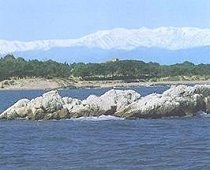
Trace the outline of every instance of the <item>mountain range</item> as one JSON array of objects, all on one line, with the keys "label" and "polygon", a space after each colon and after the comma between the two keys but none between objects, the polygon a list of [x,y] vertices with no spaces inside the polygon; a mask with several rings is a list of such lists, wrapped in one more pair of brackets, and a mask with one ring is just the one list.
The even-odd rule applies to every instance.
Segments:
[{"label": "mountain range", "polygon": [[210,63],[210,29],[205,29],[189,27],[163,27],[151,29],[152,28],[142,28],[136,29],[126,29],[120,28],[109,30],[99,31],[77,39],[44,40],[28,41],[29,42],[17,41],[0,40],[0,55],[2,56],[9,53],[29,59],[38,59],[45,60],[52,59],[57,61],[70,63],[75,62],[104,62],[113,58],[126,59],[136,59],[140,60],[158,62],[162,64],[171,64],[188,60],[195,63]]}]

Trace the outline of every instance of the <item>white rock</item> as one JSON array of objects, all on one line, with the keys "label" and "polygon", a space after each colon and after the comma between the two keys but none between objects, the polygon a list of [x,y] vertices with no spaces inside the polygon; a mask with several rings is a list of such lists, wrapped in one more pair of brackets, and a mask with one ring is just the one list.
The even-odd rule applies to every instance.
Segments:
[{"label": "white rock", "polygon": [[20,100],[16,102],[13,106],[10,107],[1,114],[0,115],[0,119],[13,119],[19,116],[22,117],[22,115],[23,115],[27,114],[25,109],[27,106],[29,102],[29,100],[27,99],[20,99]]},{"label": "white rock", "polygon": [[72,97],[63,97],[62,99],[64,103],[63,105],[63,109],[64,108],[68,109],[69,112],[71,112],[73,108],[74,107],[81,104],[81,100],[70,98]]},{"label": "white rock", "polygon": [[173,86],[162,94],[158,94],[154,93],[144,97],[142,97],[136,92],[132,90],[111,90],[100,96],[90,95],[87,99],[82,101],[68,97],[62,97],[55,91],[48,92],[39,97],[35,98],[30,101],[27,99],[22,99],[17,102],[12,106],[3,112],[0,116],[1,119],[13,119],[17,118],[36,119],[59,119],[73,117],[81,117],[107,115],[112,115],[120,117],[131,118],[155,118],[169,116],[181,116],[196,115],[198,111],[210,112],[210,86],[204,86],[198,85],[193,87],[189,86],[179,85],[181,86]]},{"label": "white rock", "polygon": [[118,111],[128,105],[140,98],[140,94],[132,90],[117,90],[111,89],[113,90],[110,90],[104,94],[100,96],[91,95],[85,100],[82,103],[86,105],[89,105],[91,109],[102,114],[111,113],[109,114],[114,114],[114,112]]},{"label": "white rock", "polygon": [[205,98],[203,93],[205,93],[210,92],[210,86],[208,87],[198,86],[192,87],[182,85],[178,86],[173,86],[162,94],[152,94],[145,97],[143,97],[129,105],[119,112],[115,114],[122,117],[134,118],[139,117],[139,118],[144,117],[146,118],[151,117],[175,116],[183,116],[191,114],[195,114],[197,111],[206,109]]}]

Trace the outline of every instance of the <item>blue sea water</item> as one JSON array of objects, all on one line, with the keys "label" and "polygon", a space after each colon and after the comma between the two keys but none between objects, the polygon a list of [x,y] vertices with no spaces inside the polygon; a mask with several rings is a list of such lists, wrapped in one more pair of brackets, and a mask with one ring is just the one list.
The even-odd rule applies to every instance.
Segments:
[{"label": "blue sea water", "polygon": [[[85,118],[55,121],[56,120],[46,121],[28,121],[24,120],[4,121],[0,121],[0,169],[92,169],[120,169],[178,169],[210,169],[210,119],[206,117],[178,118],[156,119],[125,120],[109,117],[97,118],[93,118],[85,119]],[[32,98],[38,96],[45,91],[0,91],[0,109],[3,110],[18,99],[24,97]],[[73,90],[64,90],[60,91],[60,95],[76,97],[82,99],[91,94],[101,94],[109,89],[75,89]],[[134,89],[144,95],[154,92],[163,92],[168,87],[140,87]]]}]

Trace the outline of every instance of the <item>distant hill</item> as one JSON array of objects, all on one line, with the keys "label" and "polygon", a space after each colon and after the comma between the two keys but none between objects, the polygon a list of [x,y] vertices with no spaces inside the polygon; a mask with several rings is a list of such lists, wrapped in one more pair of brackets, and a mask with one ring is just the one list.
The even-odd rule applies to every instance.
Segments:
[{"label": "distant hill", "polygon": [[143,60],[147,62],[152,61],[158,62],[161,64],[173,64],[187,60],[196,63],[209,63],[210,51],[210,29],[204,29],[189,27],[163,27],[151,29],[145,27],[137,29],[128,29],[120,28],[109,30],[103,30],[75,39],[41,40],[32,41],[28,42],[0,40],[0,55],[3,56],[9,53],[24,57],[30,59],[38,59],[45,60],[52,59],[56,61],[72,63],[73,62],[104,62],[113,58]]},{"label": "distant hill", "polygon": [[186,61],[190,61],[196,64],[203,63],[210,63],[210,46],[204,46],[202,47],[191,48],[187,49],[173,50],[158,48],[152,48],[140,47],[136,49],[130,50],[110,49],[110,50],[98,48],[78,47],[67,47],[53,48],[45,51],[41,50],[28,51],[24,52],[15,52],[14,55],[23,57],[27,59],[39,59],[45,61],[51,59],[60,62],[66,62],[70,63],[77,62],[86,62],[84,63],[93,62],[99,62],[97,63],[104,62],[110,60],[114,58],[135,60],[142,60],[146,62],[151,62],[149,61],[157,62],[161,64],[171,64],[180,63]]}]

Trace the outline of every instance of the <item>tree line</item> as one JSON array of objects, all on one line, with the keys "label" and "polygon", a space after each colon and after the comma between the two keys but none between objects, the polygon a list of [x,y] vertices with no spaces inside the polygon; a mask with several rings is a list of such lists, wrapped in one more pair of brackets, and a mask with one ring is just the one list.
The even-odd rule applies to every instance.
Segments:
[{"label": "tree line", "polygon": [[76,77],[85,80],[118,80],[116,79],[125,80],[135,79],[142,80],[147,80],[155,78],[178,76],[194,76],[196,75],[201,76],[210,75],[210,64],[200,64],[196,65],[192,63],[187,61],[182,63],[171,65],[160,65],[159,63],[151,62],[147,63],[142,61],[136,60],[121,60],[111,61],[103,63],[70,63],[72,64],[64,63],[60,63],[50,60],[46,61],[32,60],[26,60],[20,57],[16,58],[12,55],[7,55],[0,59],[0,80],[10,79],[12,77],[20,78],[29,77],[55,78],[53,77],[62,78]]},{"label": "tree line", "polygon": [[6,56],[0,59],[0,80],[3,80],[8,79],[12,77],[22,78],[27,77],[41,77],[45,78],[60,77],[67,77],[71,74],[71,70],[69,65],[65,63],[66,64],[62,64],[51,60],[45,61],[31,60],[27,61],[23,58],[20,57],[16,58],[12,55],[6,55]]}]

